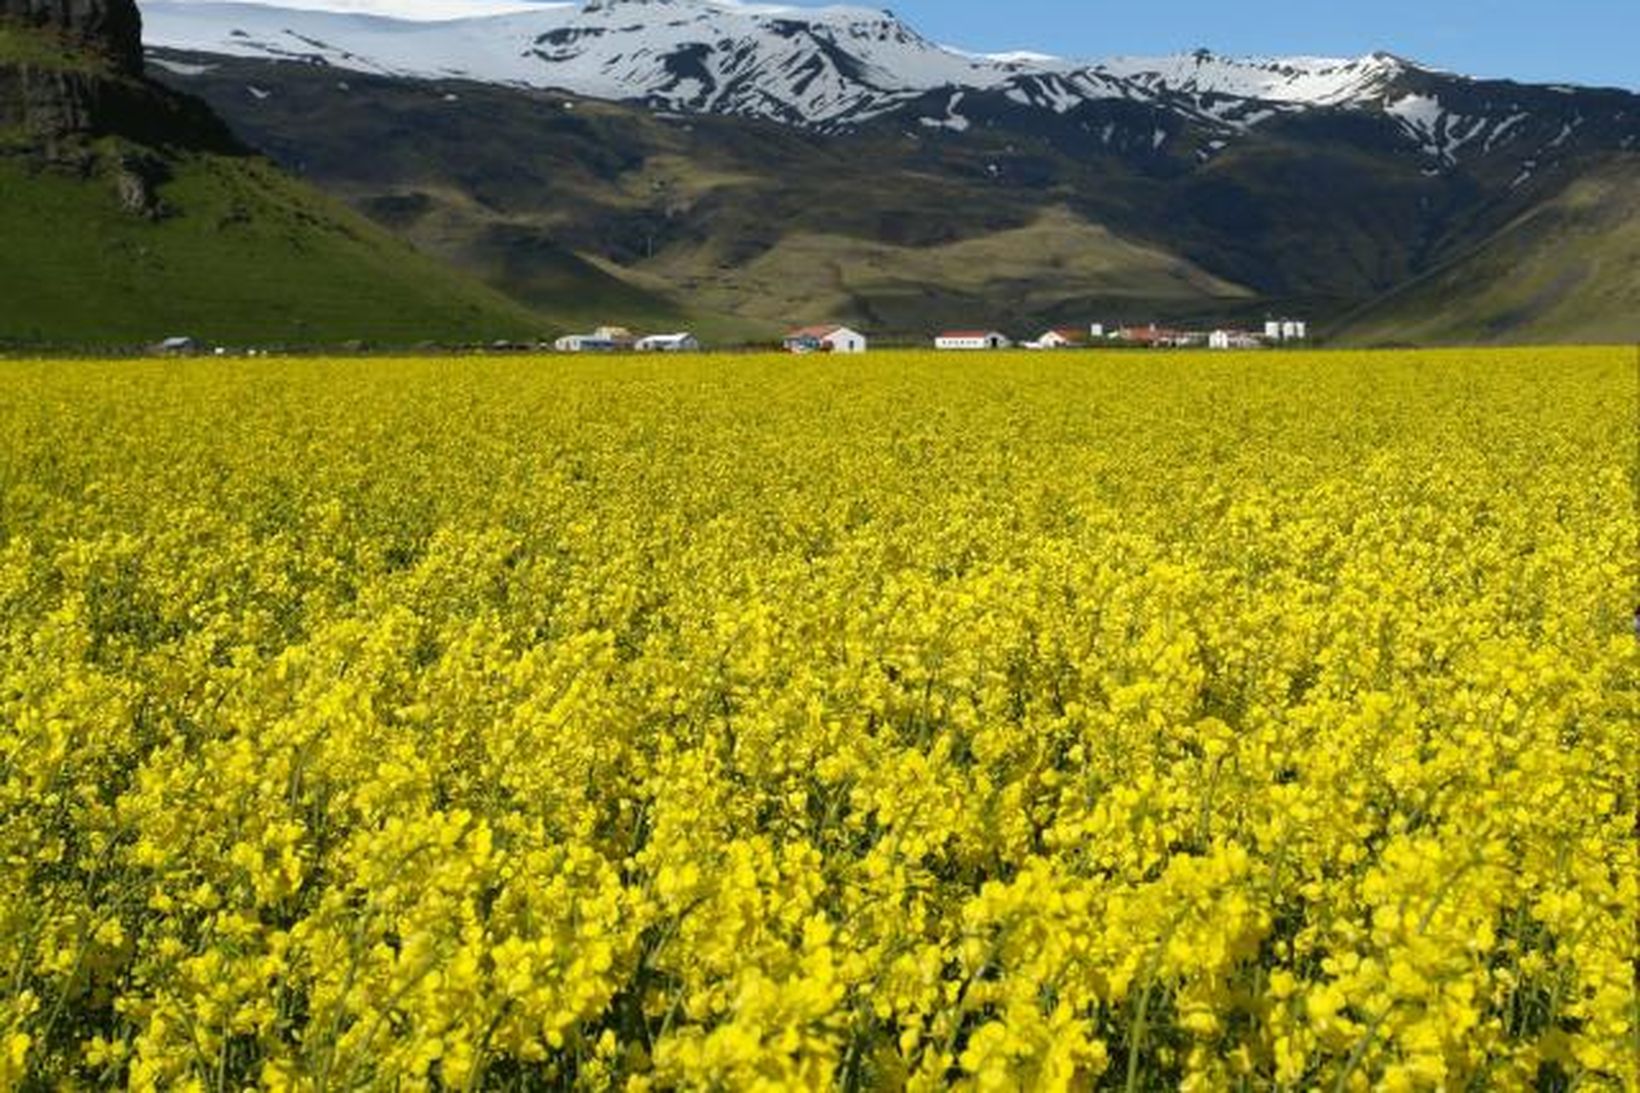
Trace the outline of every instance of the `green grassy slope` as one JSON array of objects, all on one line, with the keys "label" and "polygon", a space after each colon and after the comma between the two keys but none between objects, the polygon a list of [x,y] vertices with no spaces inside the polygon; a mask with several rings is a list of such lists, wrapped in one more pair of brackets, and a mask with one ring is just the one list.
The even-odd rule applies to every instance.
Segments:
[{"label": "green grassy slope", "polygon": [[360,339],[390,344],[535,336],[548,325],[528,310],[418,254],[372,224],[256,159],[187,154],[171,163],[172,177],[159,191],[169,215],[152,222],[122,210],[106,178],[81,179],[16,157],[0,161],[0,344],[126,345],[178,333],[229,343],[325,344]]},{"label": "green grassy slope", "polygon": [[1640,342],[1640,156],[1612,160],[1576,179],[1555,197],[1517,218],[1478,247],[1405,286],[1346,320],[1333,339],[1358,344]]},{"label": "green grassy slope", "polygon": [[702,299],[685,306],[677,302],[667,285],[641,287],[631,275],[608,270],[558,244],[551,232],[537,225],[500,218],[488,219],[470,210],[468,201],[436,205],[429,211],[422,199],[389,197],[360,203],[361,211],[427,253],[526,306],[548,312],[558,325],[586,329],[609,323],[647,331],[689,330],[713,344],[728,345],[771,340],[784,329],[754,317],[710,309]]},{"label": "green grassy slope", "polygon": [[[252,144],[411,242],[533,307],[573,284],[614,310],[650,297],[691,313],[728,314],[772,324],[837,318],[887,338],[919,340],[938,327],[996,323],[1019,335],[1081,320],[1248,324],[1271,313],[1309,316],[1318,327],[1372,301],[1454,255],[1464,254],[1556,190],[1549,160],[1539,178],[1511,187],[1518,162],[1475,160],[1476,168],[1432,173],[1392,120],[1351,111],[1273,122],[1215,152],[1182,138],[1155,149],[1148,115],[1121,111],[1078,118],[1013,113],[1007,102],[966,101],[972,127],[960,135],[919,126],[908,113],[833,138],[739,118],[659,114],[638,107],[459,81],[430,83],[337,73],[319,66],[174,54],[155,66],[159,78],[206,99]],[[1143,129],[1142,150],[1122,151],[1098,134],[1117,124]]]},{"label": "green grassy slope", "polygon": [[[531,305],[569,285],[614,312],[657,299],[710,337],[712,318],[765,336],[793,323],[832,320],[855,322],[879,336],[921,339],[938,327],[988,321],[1031,336],[1048,324],[1116,316],[1142,321],[1211,312],[1261,314],[1260,302],[1239,280],[1214,276],[1123,216],[1156,188],[1106,164],[1053,158],[1004,134],[951,145],[908,140],[896,130],[860,133],[845,141],[736,118],[662,116],[633,106],[460,82],[430,84],[349,75],[343,94],[334,72],[305,65],[265,65],[209,57],[205,74],[182,77],[155,66],[160,78],[210,101],[246,140],[417,246]],[[272,90],[267,99],[249,99],[247,83]],[[1011,171],[1024,180],[1000,181],[993,171]],[[377,149],[369,158],[355,154],[363,143]]]},{"label": "green grassy slope", "polygon": [[983,325],[1003,324],[1018,334],[1035,333],[1018,318],[1086,306],[1090,300],[1119,310],[1124,302],[1141,310],[1158,300],[1173,300],[1192,308],[1203,298],[1246,303],[1251,294],[1167,253],[1127,241],[1060,208],[1052,208],[1024,227],[931,247],[899,246],[822,233],[793,232],[741,267],[728,269],[712,245],[674,248],[642,269],[709,306],[771,320],[865,313],[875,322],[899,329],[919,329],[960,314]]}]

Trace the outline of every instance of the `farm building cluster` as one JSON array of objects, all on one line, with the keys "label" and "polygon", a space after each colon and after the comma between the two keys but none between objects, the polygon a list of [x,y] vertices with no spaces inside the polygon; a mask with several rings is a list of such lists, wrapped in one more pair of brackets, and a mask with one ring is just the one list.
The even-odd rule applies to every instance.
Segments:
[{"label": "farm building cluster", "polygon": [[934,348],[947,351],[1004,349],[1015,347],[1031,350],[1125,346],[1165,348],[1252,349],[1307,342],[1309,325],[1302,319],[1267,320],[1261,332],[1231,327],[1208,329],[1188,329],[1168,327],[1153,323],[1142,326],[1091,324],[1087,327],[1064,327],[1051,329],[1030,340],[1016,342],[1004,333],[994,330],[958,330],[943,332],[934,338]]},{"label": "farm building cluster", "polygon": [[[1266,321],[1262,332],[1230,327],[1207,329],[1180,329],[1153,323],[1143,326],[1091,324],[1086,327],[1064,327],[1047,330],[1032,340],[1017,341],[1001,331],[980,329],[947,331],[934,336],[934,348],[943,351],[978,351],[1017,348],[1032,350],[1109,347],[1252,349],[1307,342],[1309,328],[1304,320],[1283,319]],[[701,342],[688,332],[639,336],[620,326],[603,326],[588,334],[567,335],[554,342],[553,348],[560,352],[689,352],[702,350]],[[783,350],[797,354],[825,353],[854,354],[866,352],[870,343],[864,333],[841,324],[818,324],[791,329],[781,340]]]},{"label": "farm building cluster", "polygon": [[[1109,347],[1255,349],[1308,342],[1308,323],[1300,319],[1267,320],[1261,332],[1226,326],[1212,329],[1179,329],[1153,323],[1143,326],[1090,324],[1086,327],[1064,327],[1051,329],[1030,340],[1017,341],[1002,331],[985,329],[949,330],[934,336],[934,348],[944,351],[990,351],[1014,348],[1033,350]],[[821,325],[798,328],[787,334],[782,343],[784,350],[795,353],[857,353],[866,351],[869,342],[862,333],[841,325]]]},{"label": "farm building cluster", "polygon": [[[1307,343],[1309,335],[1306,321],[1284,319],[1268,321],[1260,332],[1225,326],[1213,329],[1180,329],[1152,323],[1142,326],[1091,324],[1086,327],[1058,327],[1029,340],[1017,340],[1002,331],[981,329],[944,331],[933,338],[934,348],[942,351],[1031,350],[1151,347],[1156,348],[1258,349]],[[640,335],[623,326],[603,325],[587,333],[565,335],[550,341],[496,341],[488,343],[445,345],[425,344],[419,348],[437,351],[494,353],[555,351],[561,353],[685,353],[702,351],[705,347],[696,335],[686,331]],[[866,334],[841,324],[819,324],[792,329],[780,340],[781,349],[792,354],[857,354],[866,352],[870,343]],[[213,355],[257,356],[286,351],[282,347],[248,348],[213,347],[188,335],[171,335],[141,347],[150,355],[173,357]],[[345,352],[368,353],[376,348],[364,341],[350,341],[335,347]],[[891,344],[903,347],[906,343],[898,339]]]},{"label": "farm building cluster", "polygon": [[639,336],[623,326],[602,326],[587,334],[572,334],[558,338],[553,345],[554,351],[562,352],[696,352],[702,349],[700,341],[690,332],[680,332]]}]

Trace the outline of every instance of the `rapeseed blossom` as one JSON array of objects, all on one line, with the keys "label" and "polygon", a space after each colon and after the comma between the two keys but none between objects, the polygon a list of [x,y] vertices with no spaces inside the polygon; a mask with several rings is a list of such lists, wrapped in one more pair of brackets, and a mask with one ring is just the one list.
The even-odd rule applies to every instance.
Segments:
[{"label": "rapeseed blossom", "polygon": [[1481,353],[875,357],[858,360],[0,363],[0,1089],[118,1084],[140,1089],[750,1088],[1637,1088],[1637,670],[1636,374],[1631,353],[1588,349]]}]

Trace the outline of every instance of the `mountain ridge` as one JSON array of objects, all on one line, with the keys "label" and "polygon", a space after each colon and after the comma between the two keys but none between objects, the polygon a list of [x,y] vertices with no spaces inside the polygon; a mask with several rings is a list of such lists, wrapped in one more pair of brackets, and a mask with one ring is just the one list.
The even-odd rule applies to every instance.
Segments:
[{"label": "mountain ridge", "polygon": [[[155,0],[148,4],[151,46],[250,58],[294,60],[389,76],[428,79],[457,78],[567,92],[615,101],[640,101],[656,109],[757,117],[824,131],[840,131],[894,114],[933,91],[1001,93],[1024,105],[1061,113],[1089,103],[1117,101],[1155,104],[1230,138],[1291,111],[1319,108],[1381,111],[1400,120],[1409,140],[1435,159],[1449,159],[1478,137],[1505,139],[1508,131],[1475,123],[1485,112],[1449,108],[1438,91],[1537,87],[1546,95],[1563,86],[1469,79],[1378,51],[1358,57],[1226,57],[1208,50],[1156,58],[1069,59],[1024,53],[982,55],[936,44],[887,11],[847,6],[804,8],[723,0],[605,0],[548,5],[526,12],[430,22],[244,3]],[[1635,144],[1638,96],[1616,90],[1607,107]],[[929,125],[962,125],[967,119],[956,109],[916,120]],[[1448,141],[1446,129],[1465,135]]]},{"label": "mountain ridge", "polygon": [[120,75],[137,76],[142,71],[142,19],[136,0],[0,0],[0,23],[15,28],[50,32],[81,50],[102,56]]},{"label": "mountain ridge", "polygon": [[[526,269],[535,254],[554,264],[567,256],[681,304],[766,323],[835,317],[902,339],[982,315],[1021,335],[1084,318],[1254,323],[1268,311],[1309,314],[1320,329],[1477,242],[1552,193],[1582,170],[1572,148],[1511,189],[1516,163],[1479,154],[1438,172],[1403,146],[1393,118],[1323,109],[1282,116],[1204,157],[1214,134],[1152,104],[1122,101],[1085,104],[1064,113],[1036,110],[998,93],[969,93],[963,105],[973,122],[961,129],[916,125],[891,115],[832,134],[756,118],[686,113],[491,83],[372,76],[316,65],[159,50],[171,81],[211,100],[245,138],[397,232],[522,299],[535,293]],[[907,105],[916,117],[948,105],[952,92],[934,91]]]},{"label": "mountain ridge", "polygon": [[1337,333],[1351,341],[1366,344],[1469,344],[1519,341],[1580,342],[1640,341],[1640,204],[1640,155],[1624,155],[1598,164],[1477,243],[1342,320]]},{"label": "mountain ridge", "polygon": [[[405,240],[530,309],[639,322],[646,313],[748,334],[802,321],[845,319],[903,339],[984,314],[1018,332],[1084,318],[1252,323],[1265,313],[1306,314],[1321,331],[1386,299],[1397,324],[1424,304],[1495,310],[1502,296],[1456,294],[1432,271],[1500,268],[1465,255],[1530,252],[1534,263],[1577,262],[1539,241],[1558,237],[1596,245],[1574,200],[1564,216],[1531,219],[1585,175],[1633,154],[1640,131],[1640,95],[1474,79],[1427,69],[1382,51],[1359,58],[1227,59],[1205,50],[1173,57],[1083,63],[1038,55],[976,56],[935,44],[889,14],[860,8],[803,9],[720,0],[619,0],[430,23],[249,5],[156,0],[146,6],[154,68],[169,85],[209,101],[239,137]],[[1552,287],[1465,327],[1529,339],[1537,309],[1564,330],[1604,299],[1603,271],[1628,269],[1619,252],[1588,266],[1593,277],[1542,275]],[[1389,334],[1352,319],[1340,329]]]}]

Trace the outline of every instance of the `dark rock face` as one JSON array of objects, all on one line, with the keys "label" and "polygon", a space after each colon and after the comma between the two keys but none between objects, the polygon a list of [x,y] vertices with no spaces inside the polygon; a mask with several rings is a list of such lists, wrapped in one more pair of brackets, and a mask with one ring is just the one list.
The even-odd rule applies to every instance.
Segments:
[{"label": "dark rock face", "polygon": [[103,55],[121,74],[138,75],[142,70],[141,19],[135,0],[0,0],[0,20],[16,21],[29,26],[50,29]]},{"label": "dark rock face", "polygon": [[200,101],[142,80],[112,80],[83,72],[40,70],[0,66],[0,127],[13,127],[47,145],[90,136],[116,135],[155,149],[187,149],[235,154],[245,151],[217,117]]},{"label": "dark rock face", "polygon": [[[204,104],[144,79],[142,74],[141,19],[134,0],[0,0],[0,24],[20,25],[57,36],[72,49],[99,63],[59,66],[0,62],[0,129],[11,130],[14,151],[20,134],[24,152],[41,153],[50,161],[77,161],[87,137],[118,136],[154,149],[190,149],[234,153],[244,151]],[[153,203],[135,199],[139,186],[122,183],[122,197],[131,197],[126,204],[149,206]]]},{"label": "dark rock face", "polygon": [[26,133],[44,136],[85,134],[95,130],[95,117],[102,97],[102,82],[77,72],[47,71],[0,67],[0,123],[16,127]]},{"label": "dark rock face", "polygon": [[[156,221],[173,213],[160,192],[170,177],[169,162],[180,151],[241,155],[247,152],[203,102],[155,83],[143,77],[140,16],[133,0],[0,0],[0,25],[23,26],[43,37],[57,38],[65,47],[62,62],[32,63],[26,50],[20,60],[0,61],[0,157],[18,157],[32,169],[47,169],[68,177],[110,185],[120,208],[131,216]],[[117,137],[112,148],[98,146],[94,138]]]}]

